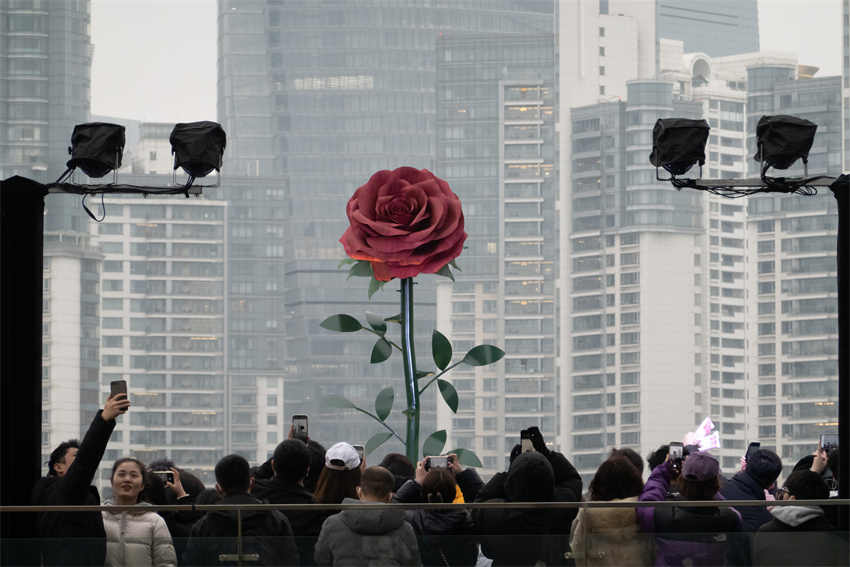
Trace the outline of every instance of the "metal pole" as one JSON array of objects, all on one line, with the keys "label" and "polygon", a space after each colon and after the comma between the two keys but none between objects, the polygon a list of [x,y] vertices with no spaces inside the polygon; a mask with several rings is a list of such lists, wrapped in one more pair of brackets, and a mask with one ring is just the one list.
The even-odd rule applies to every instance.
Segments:
[{"label": "metal pole", "polygon": [[[839,335],[838,366],[839,396],[838,409],[839,455],[839,498],[848,498],[850,494],[850,241],[848,237],[850,233],[850,175],[841,175],[832,184],[830,188],[837,202],[838,210],[837,255],[838,321]],[[846,508],[841,515],[841,529],[848,529],[850,522]]]},{"label": "metal pole", "polygon": [[[32,487],[40,476],[41,468],[42,371],[41,367],[42,349],[43,229],[45,187],[34,181],[16,176],[0,182],[0,505],[29,505]],[[0,536],[0,564],[29,564],[26,547],[35,547],[32,541],[35,531],[35,514],[18,515],[2,514]],[[10,541],[29,539],[29,546],[22,541],[10,545]]]}]

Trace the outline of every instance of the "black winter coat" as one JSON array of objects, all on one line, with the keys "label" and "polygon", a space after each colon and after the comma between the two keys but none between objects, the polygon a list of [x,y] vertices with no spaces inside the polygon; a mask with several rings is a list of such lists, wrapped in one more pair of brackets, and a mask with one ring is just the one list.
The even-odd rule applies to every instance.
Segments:
[{"label": "black winter coat", "polygon": [[[752,536],[764,524],[769,522],[772,518],[766,507],[736,507],[742,518],[741,532],[729,535],[728,562],[734,566],[748,566],[752,564],[751,554]],[[727,500],[765,500],[764,489],[746,471],[742,471],[723,483],[720,489],[720,494]]]},{"label": "black winter coat", "polygon": [[822,566],[847,565],[850,561],[846,535],[834,532],[835,528],[825,517],[821,507],[786,506],[774,508],[772,514],[775,518],[762,526],[754,537],[752,549],[753,565],[761,567],[789,566]]},{"label": "black winter coat", "polygon": [[[315,544],[324,521],[334,511],[288,510],[281,510],[288,520],[295,536],[301,565],[313,565]],[[252,495],[273,504],[315,504],[314,495],[299,485],[286,483],[277,478],[262,480],[257,480],[252,491]]]},{"label": "black winter coat", "polygon": [[[297,552],[291,527],[286,517],[277,511],[253,510],[243,510],[241,514],[243,539],[242,554],[256,557],[256,559],[243,560],[242,564],[270,566],[271,565],[297,566]],[[234,555],[238,553],[237,542],[238,528],[236,511],[213,511],[208,513],[193,526],[183,559],[183,564],[200,566],[221,565],[237,565],[236,560],[224,560],[223,555]],[[258,504],[263,503],[247,494],[225,496],[218,504]]]},{"label": "black winter coat", "polygon": [[[453,567],[458,566],[473,566],[477,563],[478,547],[473,531],[473,525],[470,513],[466,510],[419,510],[405,511],[406,519],[415,530],[417,537],[423,566]],[[399,490],[394,497],[394,501],[401,503],[413,503],[424,502],[420,485],[409,479]]]},{"label": "black winter coat", "polygon": [[[38,514],[38,536],[45,539],[41,547],[44,566],[61,565],[104,565],[106,552],[106,538],[101,511],[88,512],[43,512]],[[41,478],[33,488],[32,501],[34,505],[100,505],[100,497],[96,488],[91,485],[111,434],[116,424],[115,420],[104,421],[99,410],[81,443],[74,461],[63,476],[49,476]]]},{"label": "black winter coat", "polygon": [[[565,556],[569,551],[569,539],[571,524],[577,514],[577,509],[548,510],[544,509],[484,509],[476,511],[473,517],[483,553],[494,561],[494,565],[532,565],[539,560],[549,565],[563,565],[569,563]],[[529,486],[524,480],[525,470],[515,461],[508,473],[498,473],[479,491],[477,501],[507,502],[540,499],[516,496],[518,491],[527,490],[549,492],[548,500],[566,502],[577,502],[581,500],[582,480],[577,471],[562,454],[550,450],[545,457],[554,472],[554,486],[545,488]],[[518,459],[527,459],[531,457],[521,455]]]}]

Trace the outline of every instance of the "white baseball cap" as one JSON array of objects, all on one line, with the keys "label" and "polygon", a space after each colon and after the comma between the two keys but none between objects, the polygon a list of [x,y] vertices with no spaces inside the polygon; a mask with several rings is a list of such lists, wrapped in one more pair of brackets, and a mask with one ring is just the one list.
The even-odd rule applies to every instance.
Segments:
[{"label": "white baseball cap", "polygon": [[341,471],[353,470],[359,467],[361,463],[360,456],[353,446],[345,442],[338,442],[327,450],[325,456],[325,465],[328,469]]}]

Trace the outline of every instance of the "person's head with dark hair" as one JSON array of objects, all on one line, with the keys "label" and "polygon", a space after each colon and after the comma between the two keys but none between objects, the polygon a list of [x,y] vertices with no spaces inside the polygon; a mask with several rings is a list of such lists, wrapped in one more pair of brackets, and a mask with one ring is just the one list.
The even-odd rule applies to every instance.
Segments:
[{"label": "person's head with dark hair", "polygon": [[609,456],[609,459],[620,457],[626,458],[636,469],[641,476],[643,475],[644,467],[644,463],[642,457],[637,452],[630,448],[613,448]]},{"label": "person's head with dark hair", "polygon": [[314,496],[317,503],[334,504],[341,503],[344,498],[358,499],[357,489],[361,481],[361,459],[356,450],[349,443],[341,442],[334,445],[326,451],[324,467],[318,480]]},{"label": "person's head with dark hair", "polygon": [[180,472],[180,476],[183,487],[187,494],[194,495],[198,494],[206,488],[202,480],[197,476],[191,472],[183,469],[176,469]]},{"label": "person's head with dark hair", "polygon": [[175,464],[172,460],[168,459],[158,459],[151,462],[148,466],[149,470],[154,471],[158,471],[162,470],[166,471],[173,468],[177,468]]},{"label": "person's head with dark hair", "polygon": [[801,470],[792,473],[785,482],[783,493],[783,500],[796,500],[825,499],[829,498],[829,489],[821,474],[808,470]]},{"label": "person's head with dark hair", "polygon": [[509,501],[528,502],[542,502],[551,501],[554,493],[555,474],[551,464],[542,454],[535,452],[527,452],[519,455],[511,464],[505,479],[505,492]]},{"label": "person's head with dark hair", "polygon": [[250,465],[244,457],[236,454],[232,454],[224,457],[217,463],[214,470],[216,481],[216,488],[223,496],[249,493],[251,488]]},{"label": "person's head with dark hair", "polygon": [[679,480],[681,494],[685,500],[713,500],[719,489],[719,482],[720,468],[716,459],[706,452],[698,452],[691,454],[685,458]]},{"label": "person's head with dark hair", "polygon": [[287,439],[276,446],[271,464],[275,474],[275,478],[287,484],[298,484],[303,486],[303,482],[307,475],[310,467],[310,452],[306,444],[302,441],[298,439]]},{"label": "person's head with dark hair", "polygon": [[360,479],[360,483],[357,489],[357,493],[360,500],[371,502],[390,502],[392,495],[395,481],[393,475],[386,468],[379,466],[373,466],[365,469],[362,474]]},{"label": "person's head with dark hair", "polygon": [[636,497],[640,495],[643,489],[643,483],[641,475],[629,459],[621,456],[614,456],[603,462],[597,470],[589,486],[591,501],[606,501]]},{"label": "person's head with dark hair", "polygon": [[759,449],[750,454],[747,460],[745,472],[758,483],[761,488],[767,489],[775,482],[782,470],[782,463],[780,458],[773,452],[766,449]]},{"label": "person's head with dark hair", "polygon": [[799,460],[794,466],[791,473],[803,470],[810,470],[813,464],[814,460],[814,455],[806,455]]},{"label": "person's head with dark hair", "polygon": [[141,499],[141,495],[147,482],[146,471],[145,465],[140,461],[131,457],[119,458],[114,462],[111,473],[111,481],[114,501],[118,504],[124,505],[137,504]]},{"label": "person's head with dark hair", "polygon": [[48,476],[63,476],[75,459],[81,443],[76,439],[72,439],[61,443],[50,453],[48,464]]},{"label": "person's head with dark hair", "polygon": [[409,459],[405,455],[398,453],[390,453],[385,456],[379,465],[390,471],[393,475],[395,479],[395,488],[397,489],[408,480],[413,479],[415,474],[415,468]]},{"label": "person's head with dark hair", "polygon": [[432,503],[452,503],[456,496],[456,482],[454,474],[447,469],[430,469],[422,482],[422,492],[425,502]]},{"label": "person's head with dark hair", "polygon": [[669,445],[665,444],[660,446],[656,451],[647,456],[647,460],[649,467],[650,471],[654,469],[665,461],[668,455],[669,451]]},{"label": "person's head with dark hair", "polygon": [[311,438],[307,443],[307,447],[310,453],[310,464],[307,477],[304,482],[304,487],[309,491],[314,492],[318,483],[318,480],[324,467],[325,456],[326,450],[321,444]]}]

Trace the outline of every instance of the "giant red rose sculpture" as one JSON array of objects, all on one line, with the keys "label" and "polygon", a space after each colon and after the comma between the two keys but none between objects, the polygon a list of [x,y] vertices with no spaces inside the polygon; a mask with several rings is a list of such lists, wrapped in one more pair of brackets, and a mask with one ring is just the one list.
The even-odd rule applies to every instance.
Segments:
[{"label": "giant red rose sculpture", "polygon": [[[436,329],[432,334],[432,354],[435,370],[417,370],[413,336],[414,277],[421,273],[433,273],[454,279],[452,268],[460,270],[453,260],[461,254],[466,237],[460,201],[446,182],[426,170],[402,167],[391,171],[386,170],[375,173],[366,184],[357,189],[346,206],[350,225],[340,239],[350,259],[342,262],[350,265],[349,275],[371,278],[368,293],[370,298],[387,282],[395,278],[400,280],[400,313],[389,318],[367,312],[365,322],[347,314],[338,314],[327,318],[320,325],[327,330],[347,333],[365,331],[378,337],[372,349],[370,363],[380,363],[389,359],[394,349],[402,355],[406,403],[403,413],[406,424],[404,437],[393,427],[390,418],[395,399],[395,390],[390,385],[376,394],[373,412],[341,396],[329,396],[323,399],[327,407],[354,410],[371,417],[383,428],[366,442],[365,448],[367,455],[392,438],[402,443],[409,460],[416,463],[419,455],[420,397],[432,384],[436,384],[440,394],[453,413],[460,407],[458,393],[452,384],[442,377],[459,365],[480,366],[495,363],[504,357],[504,351],[493,345],[477,345],[453,362],[454,354],[450,340]],[[429,435],[421,446],[423,455],[440,455],[448,438],[446,430],[438,430]],[[470,448],[459,447],[449,451],[462,464],[481,467],[481,462]],[[401,325],[400,345],[387,336],[392,324]]]},{"label": "giant red rose sculpture", "polygon": [[386,282],[394,278],[410,278],[422,273],[436,273],[461,254],[466,237],[461,202],[446,182],[428,171],[409,167],[401,167],[393,171],[383,170],[375,173],[366,184],[357,189],[347,204],[347,215],[351,224],[340,239],[348,256],[354,259],[370,261],[375,279]]}]

